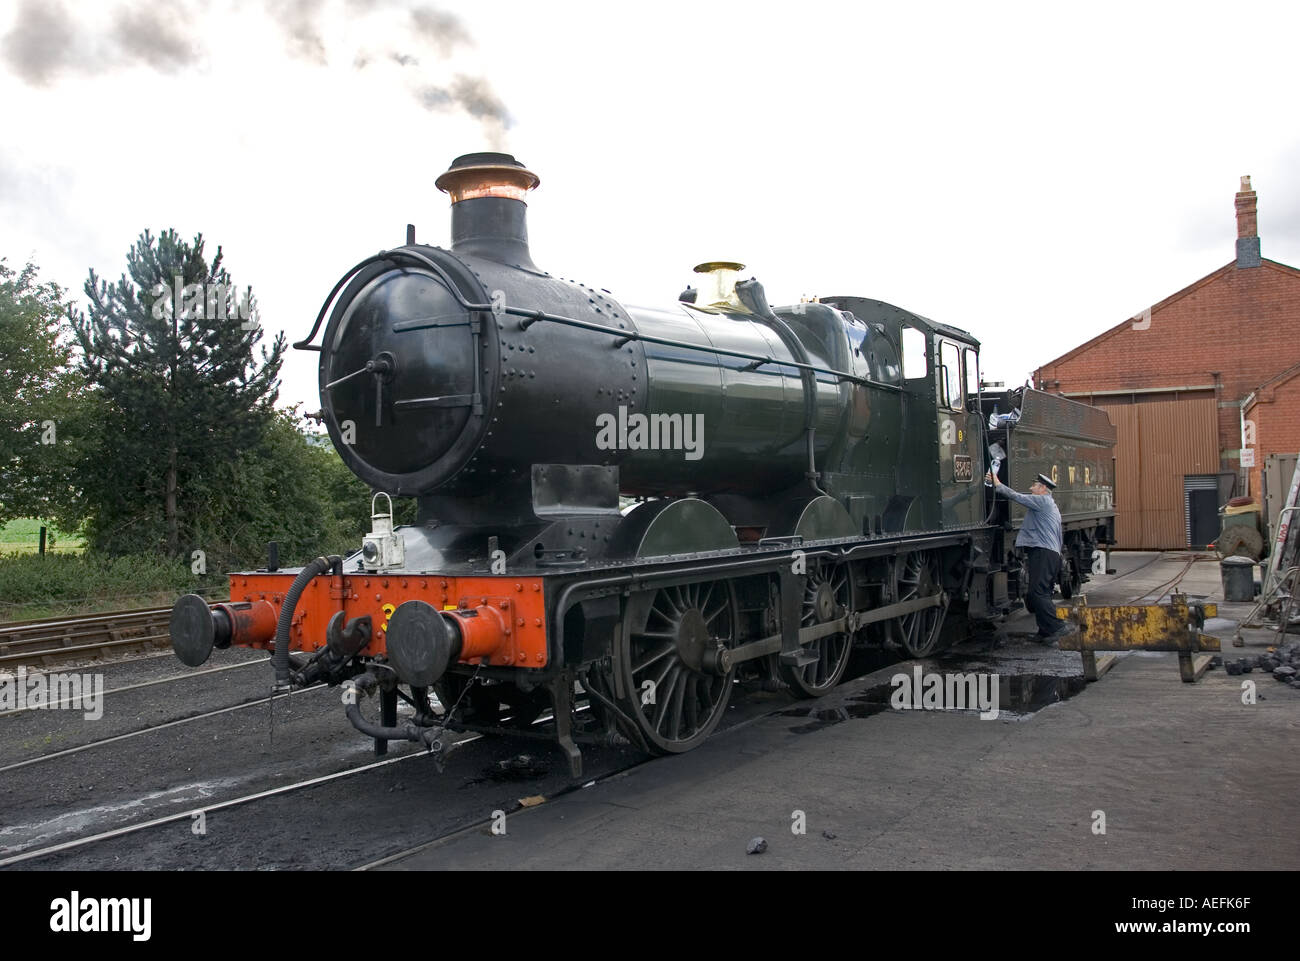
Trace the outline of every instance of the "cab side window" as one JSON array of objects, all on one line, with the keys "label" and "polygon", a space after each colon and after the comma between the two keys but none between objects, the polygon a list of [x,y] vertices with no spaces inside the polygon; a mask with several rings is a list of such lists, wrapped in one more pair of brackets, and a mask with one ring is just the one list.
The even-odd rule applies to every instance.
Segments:
[{"label": "cab side window", "polygon": [[966,347],[963,352],[966,392],[968,398],[976,397],[979,392],[980,378],[978,364],[978,356],[976,351]]},{"label": "cab side window", "polygon": [[942,405],[950,409],[959,410],[963,408],[962,378],[959,351],[956,345],[945,340],[941,345],[940,355],[941,375],[941,391],[940,400]]},{"label": "cab side window", "polygon": [[926,335],[919,329],[908,326],[903,326],[901,334],[902,346],[903,375],[905,379],[911,380],[928,376],[928,366],[926,344]]}]

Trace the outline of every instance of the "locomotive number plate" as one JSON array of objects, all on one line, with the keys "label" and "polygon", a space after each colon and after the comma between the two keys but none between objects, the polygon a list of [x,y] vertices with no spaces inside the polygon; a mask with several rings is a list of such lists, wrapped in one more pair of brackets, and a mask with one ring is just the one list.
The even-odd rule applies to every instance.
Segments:
[{"label": "locomotive number plate", "polygon": [[955,481],[960,482],[968,482],[973,480],[973,464],[972,457],[968,455],[954,455],[954,467]]}]

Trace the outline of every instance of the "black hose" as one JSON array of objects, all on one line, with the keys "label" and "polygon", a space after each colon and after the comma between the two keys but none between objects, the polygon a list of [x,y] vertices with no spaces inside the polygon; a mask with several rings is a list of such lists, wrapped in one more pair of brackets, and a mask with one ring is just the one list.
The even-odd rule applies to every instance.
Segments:
[{"label": "black hose", "polygon": [[407,720],[401,727],[389,727],[368,721],[361,713],[359,705],[355,700],[346,705],[346,714],[349,720],[357,730],[373,738],[391,740],[410,740],[412,731],[418,732],[414,725]]},{"label": "black hose", "polygon": [[377,678],[372,674],[365,674],[347,681],[342,685],[344,693],[345,712],[349,721],[358,731],[372,738],[393,741],[408,741],[423,745],[434,753],[444,753],[449,747],[439,739],[445,727],[423,726],[409,720],[396,727],[390,727],[368,721],[361,712],[359,704],[360,697],[374,690],[377,685]]},{"label": "black hose", "polygon": [[346,714],[348,719],[357,730],[370,737],[378,739],[400,741],[411,741],[417,743],[425,743],[425,734],[433,730],[432,728],[423,728],[408,720],[398,727],[388,727],[368,721],[361,713],[359,705],[355,702],[346,705]]},{"label": "black hose", "polygon": [[274,651],[272,661],[275,678],[275,688],[280,689],[288,689],[290,666],[289,661],[290,632],[293,616],[298,600],[309,582],[317,576],[328,571],[342,560],[337,554],[326,557],[318,557],[302,569],[293,582],[286,596],[278,617]]}]

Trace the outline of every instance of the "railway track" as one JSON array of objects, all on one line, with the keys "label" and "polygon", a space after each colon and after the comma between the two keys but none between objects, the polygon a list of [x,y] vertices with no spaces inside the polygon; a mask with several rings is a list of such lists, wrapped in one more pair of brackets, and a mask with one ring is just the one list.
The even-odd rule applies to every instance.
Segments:
[{"label": "railway track", "polygon": [[[179,674],[143,681],[114,688],[109,688],[102,691],[101,696],[127,692],[160,685],[181,682],[205,675],[224,672],[254,665],[269,663],[270,658],[261,658],[188,673]],[[77,696],[44,702],[34,706],[25,706],[0,712],[0,718],[15,716],[35,710],[42,710],[80,701],[81,697]],[[166,656],[168,652],[163,652],[150,657]],[[36,674],[29,673],[29,677],[36,677]]]},{"label": "railway track", "polygon": [[423,752],[413,751],[407,754],[381,760],[246,795],[215,802],[168,815],[154,818],[88,836],[29,850],[0,859],[0,868],[3,868],[100,843],[115,838],[138,833],[177,822],[188,821],[200,813],[205,815],[302,790],[350,776],[423,756]]},{"label": "railway track", "polygon": [[[450,843],[469,833],[489,828],[493,821],[492,817],[477,820],[400,850],[353,867],[353,872],[369,872],[404,861],[412,856]],[[624,776],[655,762],[659,758],[647,757],[641,760],[582,782],[578,782],[567,785],[558,790],[541,796],[545,804],[569,794]],[[770,712],[742,723],[736,727],[744,727],[770,716],[775,712]],[[525,813],[532,808],[522,806],[509,813],[515,816]]]},{"label": "railway track", "polygon": [[[249,791],[205,804],[186,804],[183,810],[169,812],[134,823],[52,844],[48,843],[6,852],[8,856],[0,857],[0,868],[33,865],[74,852],[89,851],[124,837],[141,838],[172,826],[188,822],[199,813],[211,814],[230,809],[259,809],[276,798],[319,790],[355,775],[359,776],[395,765],[406,767],[405,762],[424,756],[422,751],[413,750],[398,756],[355,765],[343,770],[307,778],[263,790]],[[396,851],[379,844],[370,856],[361,855],[353,863],[356,869],[364,870],[382,867],[404,859],[413,853],[444,844],[467,831],[482,829],[484,822],[479,814],[429,833],[417,843]],[[47,755],[22,761],[0,768],[1,774],[68,755],[72,755],[154,730],[188,724],[208,718],[249,709],[266,702],[267,698],[256,698],[249,701],[169,722]],[[540,793],[549,800],[650,762],[650,759],[639,759],[596,775],[586,784],[570,784]],[[147,617],[152,614],[169,615],[169,611],[135,611],[101,615],[100,620],[137,615],[136,625],[147,624]],[[1171,582],[1176,583],[1192,568],[1197,556],[1183,559]],[[766,710],[740,723],[744,725],[773,712]],[[144,686],[180,679],[188,675],[146,682]],[[468,735],[464,743],[480,740],[482,735]],[[1128,574],[1146,568],[1158,558],[1154,558]],[[65,619],[58,624],[94,619]],[[237,666],[264,664],[264,659]],[[548,718],[542,717],[533,723],[544,723]],[[219,670],[233,670],[235,664]],[[122,691],[134,689],[137,685],[130,685]],[[10,629],[22,625],[5,625]],[[151,633],[141,629],[140,634]]]},{"label": "railway track", "polygon": [[1150,558],[1138,566],[1130,570],[1111,576],[1108,584],[1120,579],[1131,575],[1145,569],[1160,560],[1162,554],[1156,553]]},{"label": "railway track", "polygon": [[[355,765],[341,770],[302,779],[295,782],[206,803],[65,841],[20,849],[0,858],[0,870],[53,858],[72,852],[81,852],[126,836],[145,836],[172,825],[190,823],[200,814],[207,816],[232,809],[252,806],[288,795],[320,788],[338,781],[421,758],[428,758],[426,751],[411,749],[407,753]],[[362,858],[351,868],[355,871],[368,871],[399,861],[411,855],[448,842],[487,823],[478,815],[458,819],[458,823],[399,850]],[[640,755],[577,782],[567,783],[538,795],[548,801],[628,773],[661,759]],[[720,733],[725,734],[779,713],[789,705],[782,705],[759,711]],[[486,740],[486,735],[466,732],[457,742],[457,752],[472,743]],[[548,711],[531,723],[539,727],[553,719]],[[591,708],[585,705],[577,709],[583,713]],[[518,807],[508,813],[526,809]]]},{"label": "railway track", "polygon": [[[334,785],[359,781],[369,786],[352,787],[350,797],[378,790],[368,778],[395,765],[404,771],[411,766],[406,763],[426,756],[424,752],[414,748],[397,756],[348,765],[345,769],[295,779],[292,783],[239,792],[209,799],[192,798],[167,810],[157,810],[135,822],[57,841],[50,837],[29,846],[18,845],[0,854],[0,869],[46,866],[57,867],[73,856],[81,863],[96,863],[97,858],[108,864],[114,858],[114,845],[136,845],[141,850],[162,851],[152,857],[170,858],[173,844],[180,863],[196,863],[190,830],[184,827],[196,818],[234,810],[260,813],[241,813],[238,830],[222,835],[238,857],[238,844],[250,834],[266,834],[268,851],[283,843],[276,822],[264,813],[284,797],[316,796],[314,792],[335,790]],[[381,834],[371,839],[351,856],[349,866],[357,870],[381,868],[420,852],[446,843],[467,832],[483,828],[486,803],[463,802],[464,810],[432,830],[411,830],[412,841],[393,849],[392,838]],[[549,801],[654,762],[654,758],[638,754],[595,765],[581,784],[566,780],[528,789],[528,795]],[[766,702],[751,704],[719,734],[725,734],[789,710],[792,702],[773,704]],[[255,707],[266,699],[259,699],[156,726],[160,729]],[[98,744],[79,747],[0,768],[0,774],[89,749]],[[466,732],[458,749],[485,740],[483,735]],[[163,840],[180,825],[182,841]],[[549,712],[532,722],[542,726],[550,720]],[[412,785],[419,784],[418,775],[402,775]],[[103,743],[138,736],[139,732],[131,732]],[[492,807],[500,807],[500,801],[492,799]],[[294,693],[307,695],[313,688]],[[412,789],[411,797],[418,797],[420,792]]]},{"label": "railway track", "polygon": [[[305,688],[293,692],[254,698],[240,702],[109,736],[79,745],[32,757],[0,766],[0,774],[141,736],[240,710],[268,704],[273,698],[278,699],[300,695],[321,688]],[[104,695],[123,692],[184,679],[183,675],[105,691]],[[211,672],[229,670],[233,668],[266,663],[266,659],[215,669]],[[14,716],[20,711],[3,712],[0,717]]]},{"label": "railway track", "polygon": [[[1156,604],[1166,594],[1176,589],[1198,561],[1214,559],[1214,555],[1199,553],[1193,553],[1183,558],[1183,567],[1171,578],[1157,586],[1129,600],[1128,604],[1136,604],[1144,601],[1152,595],[1156,595]],[[1165,555],[1161,554],[1154,559],[1159,559]]]},{"label": "railway track", "polygon": [[19,667],[36,667],[44,669],[114,655],[153,652],[169,644],[170,607],[117,611],[91,615],[12,622],[0,624],[0,671],[12,671]]},{"label": "railway track", "polygon": [[[139,834],[172,824],[190,821],[199,814],[208,815],[332,783],[341,779],[427,756],[425,751],[413,749],[406,753],[349,767],[343,770],[307,778],[285,785],[212,802],[170,814],[151,818],[93,834],[56,843],[28,848],[0,858],[0,869],[85,848],[125,836]],[[467,733],[457,741],[456,750],[486,737],[482,734]],[[262,699],[202,715],[206,717],[266,702]],[[654,758],[644,758],[609,773],[614,774],[651,762]],[[403,851],[363,866],[367,868],[401,857],[411,852]],[[447,839],[446,834],[416,846],[421,849]],[[548,713],[532,722],[534,726],[547,723],[553,717]],[[1,769],[6,770],[42,759],[33,760]],[[582,785],[574,785],[558,793],[563,793]],[[462,824],[452,835],[467,828]],[[317,687],[291,693],[302,694]],[[579,708],[580,712],[590,709],[584,706]]]}]

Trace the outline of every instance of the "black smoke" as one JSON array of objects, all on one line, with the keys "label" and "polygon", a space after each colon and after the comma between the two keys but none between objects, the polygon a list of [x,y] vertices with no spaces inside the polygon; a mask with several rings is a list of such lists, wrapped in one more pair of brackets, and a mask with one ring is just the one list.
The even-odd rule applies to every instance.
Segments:
[{"label": "black smoke", "polygon": [[267,0],[266,9],[285,34],[289,52],[296,57],[318,65],[326,65],[328,61],[323,37],[318,25],[322,8],[322,0]]},{"label": "black smoke", "polygon": [[34,86],[47,86],[61,73],[75,65],[80,59],[73,39],[78,29],[59,0],[23,0],[12,30],[0,42],[0,56],[12,72],[27,83]]},{"label": "black smoke", "polygon": [[142,4],[135,6],[125,6],[114,11],[112,37],[124,62],[141,64],[166,72],[177,71],[193,60],[198,45],[186,35],[192,30],[185,8],[173,8],[170,17],[165,17],[155,4]]},{"label": "black smoke", "polygon": [[426,108],[432,110],[442,110],[450,108],[462,109],[471,116],[481,120],[491,120],[505,123],[509,120],[505,106],[481,78],[457,75],[447,87],[427,86],[421,89],[418,95]]},{"label": "black smoke", "polygon": [[464,25],[452,14],[427,6],[422,6],[411,10],[412,21],[418,34],[437,47],[441,55],[448,56],[460,45],[473,45],[472,39]]},{"label": "black smoke", "polygon": [[[0,63],[29,85],[45,88],[66,75],[100,75],[117,69],[141,66],[165,73],[176,73],[196,64],[208,52],[203,20],[210,13],[208,0],[177,0],[165,6],[149,0],[120,0],[110,8],[110,28],[104,32],[70,15],[62,0],[21,0],[13,25],[0,42]],[[419,104],[432,111],[461,112],[479,121],[493,146],[498,147],[511,122],[509,111],[485,78],[458,74],[450,82],[430,83],[425,67],[475,44],[467,28],[456,15],[428,4],[412,6],[400,0],[344,0],[342,8],[350,20],[381,18],[389,24],[387,31],[403,49],[391,49],[384,57],[361,51],[351,63],[355,69],[366,69],[380,63],[396,64],[410,80],[406,85]],[[288,55],[319,67],[329,65],[323,26],[327,0],[236,0],[238,5],[256,4],[281,31]]]}]

